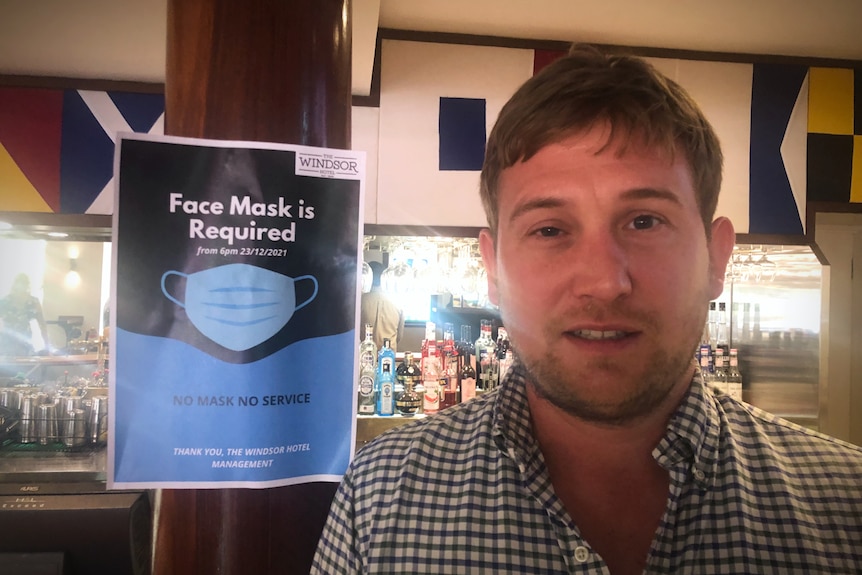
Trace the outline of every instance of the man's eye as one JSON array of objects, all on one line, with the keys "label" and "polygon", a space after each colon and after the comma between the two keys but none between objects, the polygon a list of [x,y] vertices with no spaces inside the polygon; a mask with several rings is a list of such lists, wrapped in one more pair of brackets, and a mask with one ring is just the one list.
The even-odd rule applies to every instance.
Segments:
[{"label": "man's eye", "polygon": [[632,224],[633,229],[642,230],[650,229],[654,227],[659,223],[659,219],[654,216],[648,215],[640,215],[633,219]]},{"label": "man's eye", "polygon": [[549,227],[543,227],[538,229],[535,233],[542,237],[555,237],[560,234],[560,230],[558,228],[547,226]]}]

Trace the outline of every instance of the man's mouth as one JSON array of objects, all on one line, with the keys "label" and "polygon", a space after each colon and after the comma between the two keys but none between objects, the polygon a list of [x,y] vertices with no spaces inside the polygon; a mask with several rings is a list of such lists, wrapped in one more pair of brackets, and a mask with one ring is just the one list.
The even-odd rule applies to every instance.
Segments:
[{"label": "man's mouth", "polygon": [[585,329],[581,329],[568,332],[573,335],[573,336],[589,340],[617,340],[622,339],[630,335],[630,332],[611,330],[605,331]]}]

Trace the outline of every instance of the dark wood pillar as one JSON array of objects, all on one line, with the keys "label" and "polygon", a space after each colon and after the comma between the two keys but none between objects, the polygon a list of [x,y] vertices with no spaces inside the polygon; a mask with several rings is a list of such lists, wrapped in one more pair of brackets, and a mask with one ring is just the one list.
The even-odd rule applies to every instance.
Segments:
[{"label": "dark wood pillar", "polygon": [[[166,103],[166,134],[183,136],[277,142],[340,148],[350,148],[351,72],[350,0],[168,0]],[[224,574],[307,574],[336,484],[314,483],[273,489],[162,490],[157,516],[154,575]]]}]

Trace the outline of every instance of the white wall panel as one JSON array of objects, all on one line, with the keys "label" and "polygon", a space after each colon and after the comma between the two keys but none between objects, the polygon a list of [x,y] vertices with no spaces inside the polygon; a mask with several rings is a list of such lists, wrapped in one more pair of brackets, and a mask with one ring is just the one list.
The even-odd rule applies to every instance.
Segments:
[{"label": "white wall panel", "polygon": [[377,224],[484,226],[486,222],[478,193],[479,171],[439,171],[438,166],[438,130],[439,98],[444,97],[486,99],[486,124],[489,133],[503,104],[520,85],[533,74],[533,50],[386,40],[382,44]]},{"label": "white wall panel", "polygon": [[364,217],[364,223],[377,223],[377,208],[378,200],[377,188],[379,129],[379,108],[353,106],[351,112],[351,149],[366,152],[366,171]]},{"label": "white wall panel", "polygon": [[723,184],[716,215],[730,217],[738,234],[749,232],[750,144],[750,112],[753,66],[749,64],[670,59],[647,59],[660,71],[680,84],[699,105],[716,132],[721,143],[724,159]]}]

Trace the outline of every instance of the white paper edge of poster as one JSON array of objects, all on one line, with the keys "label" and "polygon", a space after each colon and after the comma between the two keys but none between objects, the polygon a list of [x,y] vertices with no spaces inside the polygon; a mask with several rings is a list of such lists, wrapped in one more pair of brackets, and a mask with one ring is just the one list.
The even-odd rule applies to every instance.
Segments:
[{"label": "white paper edge of poster", "polygon": [[[358,162],[358,176],[340,178],[357,180],[361,183],[358,211],[359,217],[364,218],[366,151],[360,151],[267,142],[232,140],[221,140],[128,132],[117,133],[113,162],[113,205],[111,239],[112,245],[116,246],[118,235],[119,194],[120,188],[119,166],[122,140],[135,140],[192,145],[219,148],[240,148],[274,150],[314,153],[332,153],[352,158]],[[110,490],[143,489],[207,489],[250,488],[261,489],[317,482],[341,482],[343,475],[325,474],[264,481],[220,481],[176,482],[170,481],[114,482],[115,446],[115,422],[113,417],[108,418],[108,448],[106,468],[106,488]],[[354,328],[359,329],[361,300],[364,227],[361,221],[358,227],[356,271],[356,294]],[[118,249],[111,249],[110,313],[109,325],[111,334],[117,334],[116,321]],[[109,413],[116,413],[115,370],[109,370]],[[356,442],[357,425],[356,416],[358,398],[356,393],[352,393],[351,444]],[[358,381],[358,344],[354,353],[353,382]],[[109,365],[116,365],[116,346],[110,345],[109,350]],[[353,460],[355,453],[352,449],[349,456],[349,463]],[[311,173],[305,175],[322,176],[319,174]]]}]

